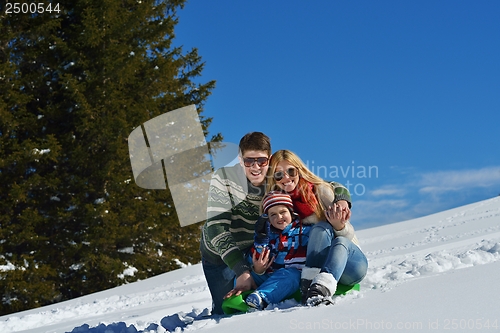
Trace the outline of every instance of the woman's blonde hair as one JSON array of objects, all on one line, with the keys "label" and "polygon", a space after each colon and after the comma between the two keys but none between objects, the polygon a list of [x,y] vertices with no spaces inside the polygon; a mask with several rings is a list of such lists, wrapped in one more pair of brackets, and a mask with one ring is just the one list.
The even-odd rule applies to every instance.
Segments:
[{"label": "woman's blonde hair", "polygon": [[310,206],[314,207],[315,215],[321,220],[325,220],[324,208],[320,200],[314,192],[316,199],[315,200],[306,194],[311,193],[308,189],[309,183],[313,184],[316,189],[318,185],[326,183],[325,181],[311,172],[299,157],[291,151],[287,150],[278,150],[271,157],[267,174],[267,192],[274,190],[281,190],[281,189],[274,178],[276,167],[281,161],[286,161],[295,167],[299,173],[299,181],[297,185],[298,190]]}]

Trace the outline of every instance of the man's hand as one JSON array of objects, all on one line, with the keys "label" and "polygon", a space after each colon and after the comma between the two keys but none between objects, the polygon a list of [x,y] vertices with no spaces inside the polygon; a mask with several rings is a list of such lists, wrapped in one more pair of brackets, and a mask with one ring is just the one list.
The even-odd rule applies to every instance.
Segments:
[{"label": "man's hand", "polygon": [[351,212],[348,206],[347,201],[341,200],[329,207],[325,211],[326,218],[336,231],[340,231],[340,230],[344,229],[346,222],[351,218]]},{"label": "man's hand", "polygon": [[252,289],[256,289],[257,287],[252,277],[251,276],[250,271],[246,271],[237,278],[235,287],[229,292],[226,294],[224,298],[228,298],[235,295],[239,295],[243,292]]}]

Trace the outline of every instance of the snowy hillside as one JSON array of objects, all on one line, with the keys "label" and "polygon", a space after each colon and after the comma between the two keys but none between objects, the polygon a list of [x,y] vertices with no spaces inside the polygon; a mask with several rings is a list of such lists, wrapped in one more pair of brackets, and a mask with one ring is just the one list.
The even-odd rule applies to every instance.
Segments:
[{"label": "snowy hillside", "polygon": [[[491,199],[414,220],[359,231],[357,235],[368,258],[370,267],[366,278],[361,284],[361,291],[338,298],[336,304],[311,308],[298,306],[291,300],[264,311],[221,318],[207,318],[210,298],[200,264],[190,266],[149,279],[54,305],[0,317],[0,332],[68,332],[119,333],[185,331],[200,330],[204,332],[266,332],[328,330],[352,330],[358,332],[387,331],[406,331],[489,330],[494,331],[500,329],[500,315],[497,307],[500,290],[500,197]],[[355,210],[352,221],[355,227]]]}]

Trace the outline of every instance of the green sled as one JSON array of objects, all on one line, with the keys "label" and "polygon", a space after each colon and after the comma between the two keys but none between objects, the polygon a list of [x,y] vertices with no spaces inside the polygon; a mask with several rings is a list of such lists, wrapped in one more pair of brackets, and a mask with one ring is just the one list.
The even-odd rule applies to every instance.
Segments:
[{"label": "green sled", "polygon": [[[224,300],[222,304],[222,309],[224,313],[228,315],[231,314],[243,313],[248,311],[249,307],[244,301],[247,295],[254,291],[250,290],[244,292],[239,295],[230,297]],[[334,295],[344,295],[349,292],[353,290],[358,291],[360,290],[360,284],[355,284],[354,286],[350,286],[338,284],[337,289]],[[299,289],[292,295],[287,299],[294,299],[300,303],[301,301],[301,294]]]}]

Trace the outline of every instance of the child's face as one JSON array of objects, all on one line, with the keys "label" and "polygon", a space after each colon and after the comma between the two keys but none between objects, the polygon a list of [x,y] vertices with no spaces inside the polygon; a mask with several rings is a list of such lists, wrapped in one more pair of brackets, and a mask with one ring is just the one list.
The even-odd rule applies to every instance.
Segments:
[{"label": "child's face", "polygon": [[277,205],[268,209],[268,215],[271,225],[275,228],[279,230],[283,230],[286,226],[292,222],[292,219],[290,211],[285,205]]}]

